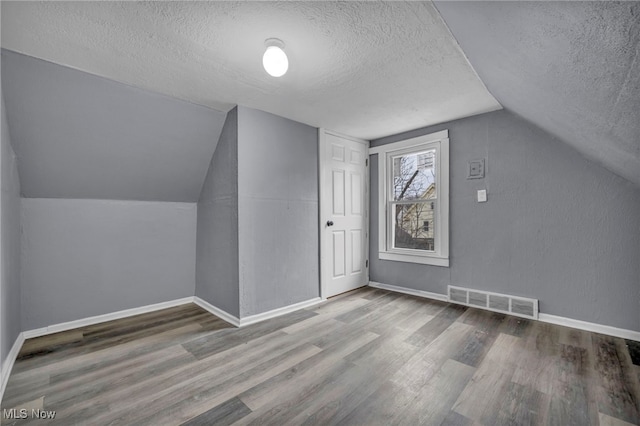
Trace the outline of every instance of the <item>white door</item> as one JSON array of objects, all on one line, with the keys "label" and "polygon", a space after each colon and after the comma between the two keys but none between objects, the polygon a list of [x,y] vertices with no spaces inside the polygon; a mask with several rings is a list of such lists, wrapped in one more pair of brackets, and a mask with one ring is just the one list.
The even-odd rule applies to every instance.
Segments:
[{"label": "white door", "polygon": [[368,284],[368,156],[369,142],[340,135],[320,128],[320,194],[321,281],[322,298],[327,298]]}]

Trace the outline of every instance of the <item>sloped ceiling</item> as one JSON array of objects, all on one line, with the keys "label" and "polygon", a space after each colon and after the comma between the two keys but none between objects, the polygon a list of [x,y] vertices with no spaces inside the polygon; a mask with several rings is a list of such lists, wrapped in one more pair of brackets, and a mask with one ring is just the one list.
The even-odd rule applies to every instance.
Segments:
[{"label": "sloped ceiling", "polygon": [[593,160],[619,175],[640,186],[640,2],[569,2],[436,2],[436,6],[473,66],[492,93],[502,105],[568,143]]},{"label": "sloped ceiling", "polygon": [[[2,46],[8,49],[174,97],[225,111],[237,104],[259,109],[317,127],[325,127],[357,137],[371,139],[501,108],[477,76],[431,2],[44,2],[12,2],[2,1]],[[265,38],[282,38],[290,61],[290,71],[280,79],[267,76],[261,64]]]},{"label": "sloped ceiling", "polygon": [[[134,86],[224,111],[239,104],[267,111],[304,123],[370,139],[501,108],[492,94],[507,108],[575,147],[589,158],[640,186],[640,5],[636,2],[436,2],[427,2],[2,2],[2,43],[5,48]],[[81,145],[91,138],[71,142],[65,133],[42,132],[40,141],[29,150],[18,147],[22,173],[33,173],[33,185],[23,178],[26,196],[77,196],[179,200],[193,199],[197,178],[205,173],[186,151],[203,160],[200,132],[192,143],[167,125],[175,112],[167,111],[154,131],[146,124],[150,136],[178,154],[153,161],[146,157],[151,142],[141,142],[136,155],[132,143],[114,144],[107,128],[102,135],[92,135],[101,151]],[[260,66],[264,39],[277,36],[285,41],[291,65],[290,72],[281,79],[270,78]],[[55,104],[68,122],[91,123],[82,116],[99,107],[63,110],[78,100],[59,104],[34,90],[31,95],[41,115]],[[20,128],[14,102],[6,100],[11,127]],[[52,178],[62,163],[70,173],[64,179]],[[87,162],[88,152],[101,152],[101,161]],[[12,129],[18,144],[28,140]],[[13,82],[3,75],[3,85],[11,87]],[[47,96],[64,96],[50,88]],[[110,190],[102,181],[115,182]]]},{"label": "sloped ceiling", "polygon": [[38,59],[2,50],[2,89],[12,143],[17,155],[23,196],[37,198],[83,198],[196,202],[227,114],[222,112],[136,88]]}]

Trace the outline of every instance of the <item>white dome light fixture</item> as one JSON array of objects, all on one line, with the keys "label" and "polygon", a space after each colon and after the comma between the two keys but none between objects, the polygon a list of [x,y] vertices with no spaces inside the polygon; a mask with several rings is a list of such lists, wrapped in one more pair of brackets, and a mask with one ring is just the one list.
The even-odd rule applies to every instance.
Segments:
[{"label": "white dome light fixture", "polygon": [[284,51],[284,44],[281,40],[274,38],[270,38],[265,41],[266,49],[263,58],[263,66],[268,74],[274,77],[281,77],[288,71],[288,59]]}]

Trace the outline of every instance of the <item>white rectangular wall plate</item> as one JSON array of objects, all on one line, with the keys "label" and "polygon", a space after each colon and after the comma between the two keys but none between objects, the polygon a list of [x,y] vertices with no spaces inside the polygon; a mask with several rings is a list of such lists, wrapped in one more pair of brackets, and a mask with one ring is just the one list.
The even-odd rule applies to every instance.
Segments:
[{"label": "white rectangular wall plate", "polygon": [[487,201],[487,189],[477,190],[477,201],[478,203],[482,203]]}]

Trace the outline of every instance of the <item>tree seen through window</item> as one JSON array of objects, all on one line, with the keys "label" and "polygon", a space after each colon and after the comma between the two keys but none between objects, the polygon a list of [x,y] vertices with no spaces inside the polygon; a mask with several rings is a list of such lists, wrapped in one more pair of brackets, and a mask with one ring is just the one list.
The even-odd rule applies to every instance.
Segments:
[{"label": "tree seen through window", "polygon": [[435,149],[422,152],[402,155],[393,158],[393,209],[395,213],[394,240],[394,247],[433,251],[435,239],[434,212],[437,200],[435,158]]}]

